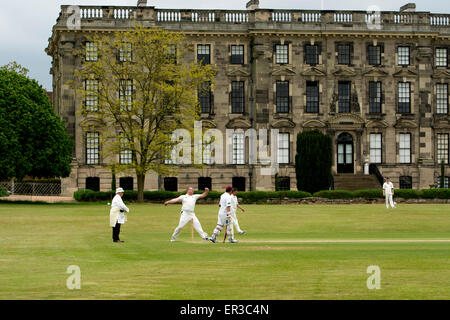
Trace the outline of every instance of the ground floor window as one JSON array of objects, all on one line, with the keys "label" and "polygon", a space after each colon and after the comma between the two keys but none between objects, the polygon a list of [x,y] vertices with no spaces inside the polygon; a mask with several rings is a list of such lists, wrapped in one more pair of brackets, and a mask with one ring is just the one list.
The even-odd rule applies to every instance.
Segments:
[{"label": "ground floor window", "polygon": [[400,179],[400,184],[399,182],[400,189],[412,189],[412,177],[410,176],[401,176]]},{"label": "ground floor window", "polygon": [[164,178],[164,190],[168,191],[177,192],[178,190],[178,179],[175,177],[168,177]]},{"label": "ground floor window", "polygon": [[445,185],[441,186],[441,177],[439,177],[437,183],[437,187],[439,188],[443,188],[448,189],[449,187],[450,177],[444,177],[444,184]]},{"label": "ground floor window", "polygon": [[212,179],[209,177],[201,177],[199,178],[198,179],[198,190],[200,190],[202,191],[206,189],[207,188],[211,190],[212,188]]},{"label": "ground floor window", "polygon": [[85,189],[88,189],[94,191],[100,191],[100,178],[98,177],[89,177],[87,178],[86,179],[86,185]]},{"label": "ground floor window", "polygon": [[289,191],[290,189],[290,177],[278,177],[277,189],[276,191]]},{"label": "ground floor window", "polygon": [[232,181],[232,185],[234,189],[235,188],[239,191],[246,191],[246,178],[244,177],[233,177]]},{"label": "ground floor window", "polygon": [[124,189],[124,190],[133,191],[134,189],[134,181],[133,177],[123,177],[119,179],[120,183],[120,187]]}]

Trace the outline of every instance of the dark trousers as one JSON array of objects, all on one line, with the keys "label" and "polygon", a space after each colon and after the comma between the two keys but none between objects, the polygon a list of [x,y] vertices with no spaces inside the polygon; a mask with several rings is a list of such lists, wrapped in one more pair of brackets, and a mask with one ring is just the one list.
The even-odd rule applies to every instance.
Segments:
[{"label": "dark trousers", "polygon": [[118,241],[120,240],[119,237],[121,225],[122,224],[116,223],[115,227],[112,228],[113,241]]}]

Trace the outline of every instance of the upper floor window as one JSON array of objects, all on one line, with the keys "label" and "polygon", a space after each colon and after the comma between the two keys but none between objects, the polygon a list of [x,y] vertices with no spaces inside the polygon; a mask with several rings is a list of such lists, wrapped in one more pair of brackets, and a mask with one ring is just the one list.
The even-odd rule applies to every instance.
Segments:
[{"label": "upper floor window", "polygon": [[204,44],[201,44],[197,45],[197,61],[200,62],[205,65],[206,64],[210,64],[211,62],[210,46],[209,44],[203,45]]},{"label": "upper floor window", "polygon": [[211,91],[211,82],[206,82],[201,85],[199,89],[198,96],[199,101],[200,105],[201,113],[210,113],[211,111],[211,96],[212,98]]},{"label": "upper floor window", "polygon": [[99,132],[87,132],[86,137],[86,164],[91,165],[95,165],[99,164],[99,155],[100,151],[99,136]]},{"label": "upper floor window", "polygon": [[244,64],[244,45],[232,45],[231,48],[231,64]]},{"label": "upper floor window", "polygon": [[351,61],[351,48],[350,44],[342,44],[338,45],[338,64],[346,65],[350,65]]},{"label": "upper floor window", "polygon": [[380,133],[372,133],[374,134],[370,134],[370,162],[376,164],[381,164],[382,162],[382,134]]},{"label": "upper floor window", "polygon": [[339,82],[338,87],[338,93],[339,109],[339,113],[350,113],[351,109],[350,107],[351,99],[351,83],[347,81],[342,81],[344,82]]},{"label": "upper floor window", "polygon": [[119,96],[121,108],[121,111],[130,111],[132,106],[133,86],[133,81],[131,80],[120,80]]},{"label": "upper floor window", "polygon": [[410,47],[403,46],[399,46],[401,47],[398,47],[398,65],[403,66],[411,65],[410,64]]},{"label": "upper floor window", "polygon": [[289,133],[279,133],[278,136],[278,163],[281,164],[289,164],[290,162],[290,137]]},{"label": "upper floor window", "polygon": [[381,108],[382,100],[382,83],[380,82],[371,81],[370,83],[369,81],[369,113],[377,114],[382,112]]},{"label": "upper floor window", "polygon": [[96,42],[87,42],[86,44],[86,48],[85,57],[86,61],[97,61],[98,59],[98,46]]},{"label": "upper floor window", "polygon": [[319,83],[316,81],[308,81],[306,85],[306,112],[309,113],[319,113]]},{"label": "upper floor window", "polygon": [[411,162],[411,134],[407,133],[405,134],[400,134],[399,137],[399,151],[400,163],[403,164],[410,164]]},{"label": "upper floor window", "polygon": [[448,114],[448,84],[436,84],[436,93],[437,109],[436,107],[437,114]]},{"label": "upper floor window", "polygon": [[133,160],[131,148],[130,150],[130,143],[128,139],[122,134],[120,138],[120,146],[119,163],[122,164],[126,165],[127,164],[131,164]]},{"label": "upper floor window", "polygon": [[119,61],[122,62],[131,62],[132,60],[132,45],[129,43],[125,43],[121,45],[119,51]]},{"label": "upper floor window", "polygon": [[94,112],[98,111],[98,91],[99,93],[98,84],[98,80],[91,80],[87,79],[86,81],[85,79],[85,92],[86,90],[85,106],[87,111]]},{"label": "upper floor window", "polygon": [[244,113],[245,105],[245,96],[244,85],[244,81],[232,81],[231,103],[232,109],[232,113]]},{"label": "upper floor window", "polygon": [[177,63],[177,49],[176,45],[169,45],[167,49],[168,60],[172,63],[175,64]]},{"label": "upper floor window", "polygon": [[368,61],[369,65],[373,65],[376,66],[381,65],[381,52],[382,54],[381,46],[368,45]]},{"label": "upper floor window", "polygon": [[447,49],[445,48],[437,48],[436,51],[436,66],[439,67],[447,67],[448,65],[448,56]]},{"label": "upper floor window", "polygon": [[398,85],[398,113],[401,113],[406,114],[411,113],[411,87],[409,82],[400,82]]},{"label": "upper floor window", "polygon": [[232,160],[235,165],[245,164],[245,136],[243,132],[238,132],[233,134],[232,148]]},{"label": "upper floor window", "polygon": [[290,100],[289,93],[289,81],[277,81],[276,86],[276,107],[277,113],[289,113],[290,106],[289,101]]},{"label": "upper floor window", "polygon": [[439,165],[442,162],[443,160],[445,164],[449,164],[449,134],[437,134],[437,160]]},{"label": "upper floor window", "polygon": [[276,45],[276,64],[288,64],[289,62],[289,46],[285,44],[281,45]]},{"label": "upper floor window", "polygon": [[306,64],[312,65],[316,65],[319,64],[319,49],[318,45],[306,45],[305,48],[305,60]]}]

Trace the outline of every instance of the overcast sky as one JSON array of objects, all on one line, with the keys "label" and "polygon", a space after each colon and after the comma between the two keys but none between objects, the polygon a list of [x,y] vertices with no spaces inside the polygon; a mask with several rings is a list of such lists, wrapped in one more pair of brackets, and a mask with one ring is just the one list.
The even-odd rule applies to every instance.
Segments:
[{"label": "overcast sky", "polygon": [[[92,0],[88,1],[82,0],[32,0],[10,1],[2,0],[0,6],[0,41],[2,45],[0,51],[0,66],[14,60],[31,70],[30,77],[37,79],[44,88],[51,90],[51,78],[49,74],[51,59],[44,51],[48,43],[52,27],[55,23],[60,11],[60,5],[136,5],[137,0]],[[400,0],[268,0],[260,0],[260,8],[292,9],[313,9],[336,10],[342,9],[355,10],[365,10],[372,5],[377,5],[382,11],[397,10],[406,3],[415,1]],[[201,0],[148,0],[148,5],[163,8],[244,9],[247,0],[229,0],[216,3],[212,6],[211,1]],[[417,11],[429,11],[437,13],[450,13],[450,0],[416,0]]]}]

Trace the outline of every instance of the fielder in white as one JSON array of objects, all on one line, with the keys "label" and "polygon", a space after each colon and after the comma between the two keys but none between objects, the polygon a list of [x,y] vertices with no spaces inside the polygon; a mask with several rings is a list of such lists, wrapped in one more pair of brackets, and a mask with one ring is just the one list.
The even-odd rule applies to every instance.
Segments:
[{"label": "fielder in white", "polygon": [[195,206],[198,199],[204,198],[209,194],[209,190],[210,189],[206,188],[204,193],[200,195],[195,195],[193,188],[187,188],[187,194],[171,200],[165,202],[164,205],[182,203],[181,215],[180,219],[179,224],[174,231],[170,241],[173,242],[177,239],[183,228],[192,220],[194,228],[205,241],[209,239],[207,233],[204,232],[200,223],[198,219],[195,214]]},{"label": "fielder in white", "polygon": [[246,232],[241,229],[239,225],[238,219],[236,214],[237,212],[237,208],[238,208],[243,212],[245,212],[245,209],[239,204],[237,196],[238,190],[235,188],[232,189],[231,200],[231,223],[230,225],[232,237],[234,238],[234,228],[235,226],[237,232],[241,235],[245,234]]},{"label": "fielder in white", "polygon": [[226,232],[229,238],[229,243],[237,243],[237,240],[233,239],[229,226],[231,223],[231,211],[232,201],[231,199],[232,187],[230,186],[226,188],[226,192],[221,195],[220,202],[220,207],[218,215],[218,220],[217,225],[213,232],[213,234],[209,240],[216,244],[217,238],[225,226],[226,228]]},{"label": "fielder in white", "polygon": [[394,192],[394,187],[391,181],[390,182],[390,178],[386,178],[386,182],[383,185],[383,196],[385,196],[386,202],[386,206],[388,210],[389,208],[389,204],[392,208],[396,208],[395,204],[393,200]]}]

